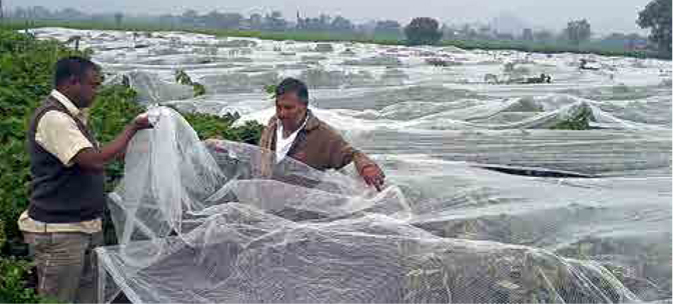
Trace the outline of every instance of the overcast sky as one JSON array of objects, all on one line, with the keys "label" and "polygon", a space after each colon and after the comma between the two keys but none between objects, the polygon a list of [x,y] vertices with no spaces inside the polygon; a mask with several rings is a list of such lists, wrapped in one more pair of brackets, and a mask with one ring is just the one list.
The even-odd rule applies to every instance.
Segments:
[{"label": "overcast sky", "polygon": [[534,27],[544,27],[558,31],[571,19],[587,18],[592,25],[592,29],[598,33],[625,32],[642,32],[636,25],[637,12],[643,9],[650,0],[411,0],[267,0],[90,0],[4,0],[6,7],[39,5],[51,8],[61,8],[70,7],[89,12],[98,12],[121,11],[127,13],[148,13],[153,14],[180,13],[189,8],[205,13],[212,10],[240,12],[246,15],[253,12],[264,12],[272,10],[280,10],[287,19],[294,18],[298,10],[304,15],[316,16],[320,13],[335,15],[339,14],[359,22],[374,19],[393,19],[405,23],[417,16],[433,17],[448,23],[477,22],[487,23],[494,18],[504,13],[513,14]]}]

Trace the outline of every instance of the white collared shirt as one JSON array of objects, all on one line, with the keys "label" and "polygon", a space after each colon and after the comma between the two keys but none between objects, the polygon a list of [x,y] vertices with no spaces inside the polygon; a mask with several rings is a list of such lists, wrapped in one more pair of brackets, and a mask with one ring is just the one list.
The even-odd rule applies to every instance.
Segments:
[{"label": "white collared shirt", "polygon": [[292,146],[298,134],[305,126],[308,120],[308,113],[307,113],[303,123],[300,127],[286,138],[283,138],[283,123],[279,120],[277,124],[276,133],[276,150],[275,148],[276,156],[276,163],[278,163],[284,159]]},{"label": "white collared shirt", "polygon": [[[93,143],[90,142],[79,129],[74,119],[65,113],[58,111],[47,111],[40,119],[37,123],[35,138],[36,142],[43,148],[56,157],[66,166],[72,166],[72,159],[77,153],[83,149],[93,147]],[[70,114],[86,125],[86,118],[83,111],[78,108],[64,95],[56,90],[52,90],[51,96],[62,104]]]},{"label": "white collared shirt", "polygon": [[69,99],[69,98],[64,95],[57,90],[55,89],[51,91],[50,95],[55,99],[61,103],[73,116],[77,116],[80,115],[80,109],[75,106]]}]

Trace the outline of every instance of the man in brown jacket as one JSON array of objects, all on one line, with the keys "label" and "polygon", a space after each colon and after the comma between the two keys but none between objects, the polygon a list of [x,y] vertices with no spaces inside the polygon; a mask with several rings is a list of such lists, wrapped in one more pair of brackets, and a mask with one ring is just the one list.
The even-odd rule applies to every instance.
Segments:
[{"label": "man in brown jacket", "polygon": [[358,172],[367,184],[375,187],[379,192],[383,185],[385,176],[380,167],[363,153],[354,148],[335,130],[327,124],[318,119],[308,108],[309,99],[307,86],[299,80],[291,78],[285,78],[277,87],[275,91],[276,101],[276,115],[272,117],[262,134],[259,146],[274,152],[276,164],[281,162],[288,156],[318,170],[339,169],[353,162]]}]

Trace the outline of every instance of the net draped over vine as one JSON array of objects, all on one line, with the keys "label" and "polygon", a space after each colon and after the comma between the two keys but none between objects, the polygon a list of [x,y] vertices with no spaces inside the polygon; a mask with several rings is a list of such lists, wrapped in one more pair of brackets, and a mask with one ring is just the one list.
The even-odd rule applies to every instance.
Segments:
[{"label": "net draped over vine", "polygon": [[351,169],[321,172],[287,158],[276,165],[274,153],[249,145],[226,141],[203,143],[182,116],[169,108],[157,107],[150,110],[156,127],[136,134],[126,155],[125,177],[110,198],[110,208],[120,245],[98,248],[100,301],[110,302],[122,291],[133,303],[253,303],[362,303],[367,302],[390,303],[603,303],[659,300],[670,297],[671,269],[671,217],[670,194],[658,191],[670,178],[549,179],[510,175],[462,163],[431,160],[408,163],[402,158],[377,159],[389,177],[387,187],[379,193],[365,186]]}]

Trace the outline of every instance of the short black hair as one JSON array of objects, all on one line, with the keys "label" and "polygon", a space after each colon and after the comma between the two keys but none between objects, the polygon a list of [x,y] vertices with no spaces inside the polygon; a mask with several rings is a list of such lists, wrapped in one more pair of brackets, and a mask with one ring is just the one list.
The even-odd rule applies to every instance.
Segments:
[{"label": "short black hair", "polygon": [[66,57],[59,60],[58,61],[55,66],[54,80],[54,86],[57,87],[61,85],[72,77],[76,77],[79,81],[83,80],[87,72],[92,69],[97,72],[101,70],[97,65],[88,59],[82,57],[74,56],[69,56],[71,57]]},{"label": "short black hair", "polygon": [[301,102],[308,105],[309,100],[308,89],[305,83],[300,80],[294,78],[288,77],[281,81],[281,83],[276,87],[275,92],[275,96],[279,97],[284,94],[292,92],[296,92],[297,95]]}]

